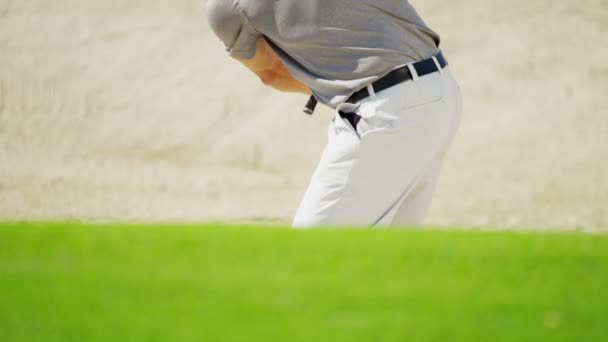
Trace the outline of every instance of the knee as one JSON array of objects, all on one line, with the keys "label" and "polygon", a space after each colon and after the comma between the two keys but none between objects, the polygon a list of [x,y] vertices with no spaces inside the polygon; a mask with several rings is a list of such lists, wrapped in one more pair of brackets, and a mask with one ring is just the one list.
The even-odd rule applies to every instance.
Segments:
[{"label": "knee", "polygon": [[322,226],[326,226],[328,223],[327,217],[323,217],[319,215],[316,215],[302,211],[299,211],[295,216],[292,222],[292,228],[299,229],[306,229],[318,227]]},{"label": "knee", "polygon": [[336,215],[332,215],[332,213],[322,214],[298,213],[292,222],[292,228],[299,229],[322,228],[330,228],[334,229],[339,228],[346,228],[369,227],[370,225],[369,220],[352,220],[348,217],[344,217]]}]

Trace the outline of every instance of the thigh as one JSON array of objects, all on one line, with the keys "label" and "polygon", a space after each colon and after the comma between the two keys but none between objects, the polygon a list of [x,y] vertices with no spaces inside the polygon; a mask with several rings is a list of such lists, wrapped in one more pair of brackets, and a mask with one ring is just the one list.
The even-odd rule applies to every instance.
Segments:
[{"label": "thigh", "polygon": [[390,212],[386,215],[378,225],[385,225],[393,227],[408,227],[419,226],[423,224],[430,208],[443,161],[443,156],[440,156],[425,170],[421,174],[413,183],[411,187],[402,195],[397,205],[392,208]]}]

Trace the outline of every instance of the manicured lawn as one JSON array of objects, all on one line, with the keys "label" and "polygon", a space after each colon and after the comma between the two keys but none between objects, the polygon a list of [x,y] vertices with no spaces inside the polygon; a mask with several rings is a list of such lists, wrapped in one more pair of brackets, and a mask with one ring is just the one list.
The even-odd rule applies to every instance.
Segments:
[{"label": "manicured lawn", "polygon": [[49,224],[0,224],[0,341],[313,341],[608,341],[608,236],[577,233],[531,233],[398,230],[329,230],[297,231],[285,229],[198,225],[181,226]]}]

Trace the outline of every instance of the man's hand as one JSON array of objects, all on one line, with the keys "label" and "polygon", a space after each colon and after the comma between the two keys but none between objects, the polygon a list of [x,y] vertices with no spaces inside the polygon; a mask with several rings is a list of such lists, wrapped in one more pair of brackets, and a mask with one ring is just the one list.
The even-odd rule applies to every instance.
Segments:
[{"label": "man's hand", "polygon": [[268,44],[265,39],[260,39],[254,57],[250,59],[237,59],[260,78],[263,83],[278,90],[286,92],[298,92],[306,94],[311,94],[310,88],[293,77],[279,58]]}]

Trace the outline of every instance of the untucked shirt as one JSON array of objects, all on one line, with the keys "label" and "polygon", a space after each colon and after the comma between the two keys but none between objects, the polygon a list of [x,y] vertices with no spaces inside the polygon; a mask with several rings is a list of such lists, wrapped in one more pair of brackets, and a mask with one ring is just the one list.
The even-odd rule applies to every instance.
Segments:
[{"label": "untucked shirt", "polygon": [[386,74],[396,67],[432,56],[438,48],[439,36],[428,27],[407,0],[207,0],[207,13],[210,26],[224,43],[231,56],[241,59],[248,59],[254,56],[259,39],[265,38],[294,77],[310,87],[317,99],[334,108],[345,100],[354,92]]}]

